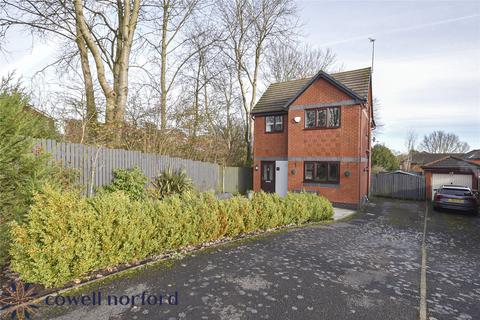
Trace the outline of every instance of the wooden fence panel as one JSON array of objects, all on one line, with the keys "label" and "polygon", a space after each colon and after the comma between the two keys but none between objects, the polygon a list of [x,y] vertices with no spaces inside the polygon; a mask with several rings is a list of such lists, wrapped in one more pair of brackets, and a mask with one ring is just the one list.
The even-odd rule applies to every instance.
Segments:
[{"label": "wooden fence panel", "polygon": [[381,196],[401,199],[414,200],[425,200],[425,177],[423,176],[393,173],[381,173],[379,174],[373,174],[371,181],[371,195],[376,196]]},{"label": "wooden fence panel", "polygon": [[252,190],[252,168],[248,167],[225,167],[223,171],[224,181],[224,188],[225,192],[237,192],[244,193],[248,190]]},{"label": "wooden fence panel", "polygon": [[48,139],[36,139],[37,146],[42,148],[46,152],[51,154],[54,161],[66,167],[75,169],[79,172],[78,182],[86,186],[87,194],[91,194],[91,187],[96,188],[109,184],[113,178],[113,170],[120,168],[131,168],[138,165],[148,178],[154,178],[168,168],[184,170],[192,180],[197,189],[204,191],[209,190],[235,192],[244,192],[252,187],[251,168],[226,167],[227,174],[223,174],[224,168],[216,164],[198,161],[182,159],[155,154],[148,154],[137,151],[132,151],[117,149],[110,149],[102,147],[95,147],[86,145],[60,142]]}]

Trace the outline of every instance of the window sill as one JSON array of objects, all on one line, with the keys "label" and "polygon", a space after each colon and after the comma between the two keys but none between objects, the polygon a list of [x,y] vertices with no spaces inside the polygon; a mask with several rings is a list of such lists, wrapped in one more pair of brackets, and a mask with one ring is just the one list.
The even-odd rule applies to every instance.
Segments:
[{"label": "window sill", "polygon": [[314,187],[324,187],[333,188],[337,188],[341,185],[337,182],[333,183],[323,182],[303,182],[303,186]]},{"label": "window sill", "polygon": [[263,133],[268,134],[277,134],[285,132],[282,130],[280,131],[269,131],[271,132],[266,131]]},{"label": "window sill", "polygon": [[337,127],[320,127],[308,128],[304,127],[304,130],[327,130],[340,129],[341,127],[339,126]]}]

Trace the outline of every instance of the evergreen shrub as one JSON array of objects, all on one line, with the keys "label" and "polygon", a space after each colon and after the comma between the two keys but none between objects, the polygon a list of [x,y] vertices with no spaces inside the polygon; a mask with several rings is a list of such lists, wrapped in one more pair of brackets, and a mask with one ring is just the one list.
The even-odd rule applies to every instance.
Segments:
[{"label": "evergreen shrub", "polygon": [[264,230],[290,224],[298,224],[329,219],[333,214],[332,204],[323,197],[308,193],[290,193],[282,198],[275,194],[256,193],[251,201],[244,197],[237,196],[224,200],[218,200],[213,193],[203,193],[191,191],[166,197],[161,200],[147,198],[135,200],[124,191],[102,192],[90,198],[83,197],[80,192],[73,189],[64,190],[47,184],[41,191],[34,196],[34,202],[28,214],[28,219],[24,222],[12,222],[11,227],[13,241],[10,253],[12,257],[11,266],[14,271],[19,272],[24,281],[43,284],[47,287],[61,286],[67,282],[84,276],[90,272],[124,263],[137,261],[158,254],[188,246],[203,243],[224,237],[232,237],[258,230]]}]

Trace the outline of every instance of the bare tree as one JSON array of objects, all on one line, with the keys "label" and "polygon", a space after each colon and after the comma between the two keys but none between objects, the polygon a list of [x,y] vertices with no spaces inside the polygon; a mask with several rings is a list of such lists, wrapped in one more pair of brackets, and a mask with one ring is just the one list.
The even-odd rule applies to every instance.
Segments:
[{"label": "bare tree", "polygon": [[236,1],[218,0],[217,5],[222,28],[226,30],[227,36],[225,43],[225,53],[234,63],[245,119],[245,127],[246,157],[247,161],[251,161],[252,126],[251,111],[257,99],[261,63],[269,47],[275,41],[286,41],[292,34],[296,27],[296,6],[293,0],[240,0]]},{"label": "bare tree", "polygon": [[405,146],[407,150],[408,153],[410,153],[415,150],[418,140],[418,134],[412,129],[411,129],[407,131],[407,132],[405,140]]},{"label": "bare tree", "polygon": [[[189,39],[183,37],[188,26],[193,20],[195,12],[200,9],[200,0],[162,0],[156,2],[149,6],[149,13],[147,18],[151,23],[152,32],[143,35],[143,39],[153,53],[149,65],[153,66],[154,71],[144,69],[149,75],[155,90],[158,91],[160,99],[159,107],[160,117],[160,126],[163,131],[167,128],[167,117],[169,96],[175,85],[178,77],[183,69],[189,61],[196,53],[186,50],[185,47]],[[202,7],[207,5],[207,2],[202,2]],[[172,55],[176,58],[171,59]]]},{"label": "bare tree", "polygon": [[422,143],[420,144],[420,148],[426,152],[435,153],[464,153],[468,151],[470,147],[467,142],[462,142],[456,134],[452,133],[447,133],[443,131],[439,130],[440,131],[435,131],[429,134],[424,136]]},{"label": "bare tree", "polygon": [[320,70],[328,71],[333,67],[336,58],[334,53],[329,49],[324,50],[311,48],[308,44],[300,45],[298,43],[286,44],[280,42],[272,45],[269,51],[266,63],[268,68],[267,75],[267,79],[271,82],[283,82],[291,80],[310,77],[314,75]]},{"label": "bare tree", "polygon": [[93,79],[89,58],[92,57],[95,65],[95,73],[105,98],[106,110],[105,116],[107,124],[117,126],[123,124],[128,92],[128,75],[131,53],[140,10],[140,0],[126,0],[120,1],[106,0],[92,1],[76,0],[72,1],[52,0],[24,1],[18,0],[4,0],[0,6],[0,35],[5,33],[13,26],[23,27],[44,38],[50,38],[55,37],[66,42],[68,48],[71,43],[75,43],[75,48],[73,53],[62,54],[55,63],[64,62],[74,56],[79,56],[85,90],[88,118],[96,123],[98,111],[95,105],[95,95]]},{"label": "bare tree", "polygon": [[235,68],[230,64],[228,60],[219,61],[218,68],[222,71],[213,78],[211,82],[211,93],[212,105],[208,110],[207,116],[210,124],[209,128],[216,137],[219,144],[222,148],[222,163],[236,165],[244,163],[245,142],[242,138],[245,134],[244,120],[242,110],[241,99],[238,87]]},{"label": "bare tree", "polygon": [[[105,115],[107,124],[118,125],[122,125],[124,121],[125,109],[128,96],[128,73],[130,62],[129,62],[140,9],[140,0],[131,0],[111,2],[106,0],[103,6],[100,0],[95,3],[96,6],[91,8],[86,5],[83,0],[74,0],[74,8],[76,29],[83,40],[85,45],[89,50],[95,63],[97,77],[105,97],[106,101],[106,111]],[[104,42],[95,31],[99,22],[104,24],[99,28],[103,31],[108,30]],[[116,24],[110,23],[110,16],[104,12],[112,8],[116,16]],[[113,85],[107,80],[106,65],[111,69],[113,80]],[[88,18],[85,13],[86,10],[90,12],[92,23],[88,23]]]},{"label": "bare tree", "polygon": [[185,74],[192,83],[193,92],[192,93],[193,118],[192,131],[193,143],[195,143],[195,139],[200,130],[201,122],[204,122],[203,129],[206,130],[211,123],[211,114],[209,108],[209,89],[210,83],[214,78],[219,76],[224,70],[216,66],[219,62],[219,56],[220,52],[218,46],[213,45],[221,37],[221,33],[214,29],[207,23],[197,22],[194,28],[189,34],[189,52],[195,53],[190,62],[191,62]]},{"label": "bare tree", "polygon": [[406,158],[404,162],[405,164],[405,168],[403,168],[407,171],[410,171],[411,167],[412,157],[418,142],[418,134],[412,129],[411,129],[407,132],[405,140],[405,146],[407,150]]}]

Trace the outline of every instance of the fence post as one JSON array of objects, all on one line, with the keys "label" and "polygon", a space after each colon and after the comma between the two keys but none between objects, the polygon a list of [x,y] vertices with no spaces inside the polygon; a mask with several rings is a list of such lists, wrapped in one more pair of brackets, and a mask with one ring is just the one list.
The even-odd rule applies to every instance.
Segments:
[{"label": "fence post", "polygon": [[221,179],[222,183],[221,192],[224,193],[225,191],[225,166],[223,165],[220,166],[221,170],[221,177],[222,177]]}]

